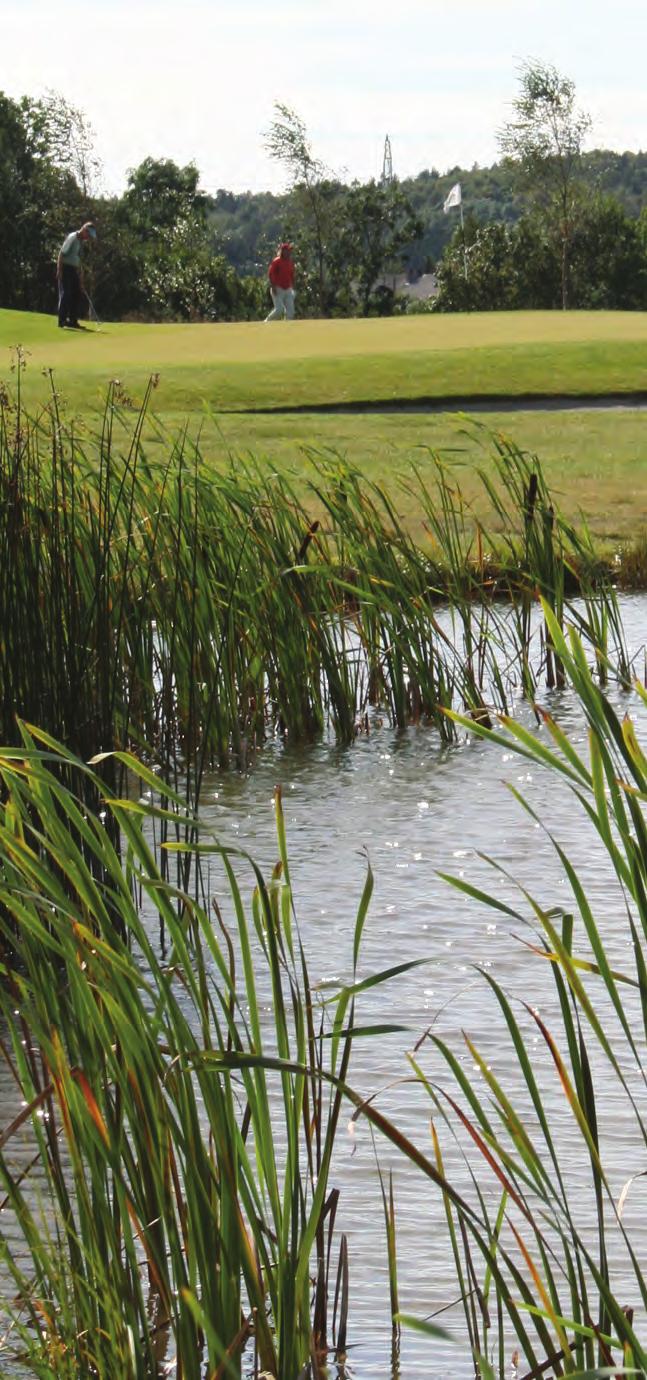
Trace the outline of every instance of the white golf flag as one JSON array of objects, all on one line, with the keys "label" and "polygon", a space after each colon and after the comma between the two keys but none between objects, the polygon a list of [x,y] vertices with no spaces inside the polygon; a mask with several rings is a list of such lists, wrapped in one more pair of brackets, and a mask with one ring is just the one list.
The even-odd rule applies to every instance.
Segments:
[{"label": "white golf flag", "polygon": [[453,207],[460,206],[462,201],[461,183],[457,182],[450,190],[445,200],[443,208],[444,212],[448,212]]}]

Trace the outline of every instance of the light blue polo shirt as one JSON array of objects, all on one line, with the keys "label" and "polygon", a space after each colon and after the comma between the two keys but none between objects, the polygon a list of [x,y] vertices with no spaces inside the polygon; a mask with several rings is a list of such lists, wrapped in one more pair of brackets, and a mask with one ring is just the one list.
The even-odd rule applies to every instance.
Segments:
[{"label": "light blue polo shirt", "polygon": [[69,234],[64,241],[60,251],[62,263],[67,266],[71,266],[75,268],[79,268],[81,263],[81,253],[82,243],[79,237],[79,231],[74,231]]}]

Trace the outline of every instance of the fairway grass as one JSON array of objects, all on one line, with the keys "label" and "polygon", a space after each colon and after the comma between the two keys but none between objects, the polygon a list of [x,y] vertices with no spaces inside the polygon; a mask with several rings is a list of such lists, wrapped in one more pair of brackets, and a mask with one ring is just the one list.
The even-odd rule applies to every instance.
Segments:
[{"label": "fairway grass", "polygon": [[25,392],[36,401],[45,396],[44,371],[52,369],[68,397],[81,409],[93,403],[111,378],[118,376],[129,390],[140,391],[151,372],[162,375],[157,409],[193,411],[207,405],[220,411],[404,402],[426,399],[551,394],[596,395],[612,392],[647,392],[647,313],[484,313],[357,320],[256,323],[140,325],[117,323],[78,332],[57,331],[55,319],[27,313],[0,312],[0,378],[9,372],[12,348],[21,345],[26,352]]},{"label": "fairway grass", "polygon": [[[647,531],[647,413],[623,408],[609,411],[526,411],[464,415],[417,413],[321,415],[232,414],[212,419],[200,432],[200,448],[205,457],[219,465],[250,454],[272,462],[278,469],[307,470],[309,451],[335,453],[359,466],[366,478],[393,492],[395,477],[413,462],[425,469],[435,454],[458,468],[460,486],[468,499],[482,503],[482,487],[475,474],[477,466],[488,466],[496,436],[509,439],[526,452],[539,456],[545,477],[563,515],[579,526],[585,521],[601,547],[615,549]],[[411,498],[398,491],[398,513],[417,538],[422,537],[421,516]],[[164,418],[171,430],[179,434],[185,417],[182,413]],[[478,514],[485,520],[487,514],[477,507]]]}]

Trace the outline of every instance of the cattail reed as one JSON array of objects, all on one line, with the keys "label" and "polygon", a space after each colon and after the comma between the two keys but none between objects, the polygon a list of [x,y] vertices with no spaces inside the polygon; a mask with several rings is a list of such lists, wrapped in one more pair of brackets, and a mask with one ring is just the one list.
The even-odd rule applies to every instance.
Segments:
[{"label": "cattail reed", "polygon": [[[531,698],[542,679],[559,689],[564,674],[545,627],[542,652],[533,647],[534,617],[541,596],[563,626],[568,590],[585,593],[585,605],[571,615],[595,650],[600,677],[630,678],[612,583],[595,562],[590,542],[561,519],[536,461],[494,437],[491,463],[478,471],[493,521],[477,519],[461,488],[460,468],[431,455],[394,477],[390,490],[367,480],[347,460],[311,451],[299,474],[280,473],[248,456],[220,470],[208,467],[186,429],[167,437],[148,414],[155,389],[152,379],[139,416],[129,422],[113,384],[96,435],[77,434],[61,414],[57,393],[39,416],[32,419],[5,393],[0,401],[0,739],[16,741],[15,713],[47,730],[85,759],[102,750],[105,788],[123,787],[111,750],[134,747],[156,761],[165,780],[182,786],[191,809],[197,804],[206,766],[247,765],[268,736],[303,744],[330,732],[343,744],[370,728],[373,709],[399,727],[425,722],[448,741],[455,731],[446,709],[463,708],[484,724],[506,709],[517,682]],[[426,536],[419,545],[398,514],[398,493],[414,497]]]}]

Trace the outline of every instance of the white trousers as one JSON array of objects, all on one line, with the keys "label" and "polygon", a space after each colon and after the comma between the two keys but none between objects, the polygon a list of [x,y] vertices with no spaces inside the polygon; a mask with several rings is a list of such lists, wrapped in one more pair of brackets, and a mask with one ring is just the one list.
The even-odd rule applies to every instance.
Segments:
[{"label": "white trousers", "polygon": [[285,288],[271,286],[270,290],[274,306],[272,310],[264,320],[269,321],[285,318],[289,320],[294,319],[294,290],[291,288]]}]

